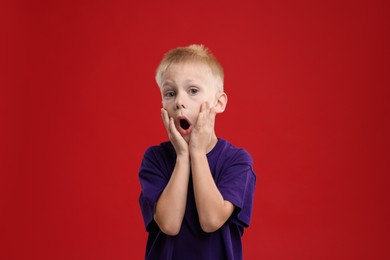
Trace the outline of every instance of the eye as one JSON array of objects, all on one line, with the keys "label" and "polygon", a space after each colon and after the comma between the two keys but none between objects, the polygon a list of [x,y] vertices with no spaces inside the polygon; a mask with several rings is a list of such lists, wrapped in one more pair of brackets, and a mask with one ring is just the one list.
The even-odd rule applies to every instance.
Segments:
[{"label": "eye", "polygon": [[164,97],[168,98],[173,97],[175,96],[175,92],[173,91],[167,91],[166,93],[165,91]]},{"label": "eye", "polygon": [[200,91],[199,90],[195,88],[191,88],[190,91],[191,94],[196,94]]}]

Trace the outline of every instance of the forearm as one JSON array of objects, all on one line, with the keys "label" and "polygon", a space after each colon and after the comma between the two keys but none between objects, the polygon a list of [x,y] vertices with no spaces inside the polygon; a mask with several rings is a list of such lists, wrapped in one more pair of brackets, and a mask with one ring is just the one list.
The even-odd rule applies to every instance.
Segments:
[{"label": "forearm", "polygon": [[234,210],[234,205],[227,201],[226,202],[218,189],[211,174],[206,154],[199,154],[191,154],[191,164],[194,192],[199,218],[202,229],[206,232],[213,232],[220,228],[227,220]]},{"label": "forearm", "polygon": [[165,233],[169,235],[176,235],[180,230],[185,211],[186,205],[188,185],[189,180],[190,164],[188,155],[182,155],[177,157],[176,164],[169,182],[162,193],[156,204],[154,218],[160,229]]}]

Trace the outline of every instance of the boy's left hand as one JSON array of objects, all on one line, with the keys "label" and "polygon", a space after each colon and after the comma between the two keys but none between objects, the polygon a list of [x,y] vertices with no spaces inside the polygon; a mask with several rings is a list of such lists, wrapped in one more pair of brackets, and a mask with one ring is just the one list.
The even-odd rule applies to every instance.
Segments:
[{"label": "boy's left hand", "polygon": [[206,154],[211,144],[212,139],[214,136],[214,129],[216,113],[214,108],[210,106],[208,102],[201,104],[200,112],[196,123],[192,131],[190,139],[189,146],[190,154],[199,153]]}]

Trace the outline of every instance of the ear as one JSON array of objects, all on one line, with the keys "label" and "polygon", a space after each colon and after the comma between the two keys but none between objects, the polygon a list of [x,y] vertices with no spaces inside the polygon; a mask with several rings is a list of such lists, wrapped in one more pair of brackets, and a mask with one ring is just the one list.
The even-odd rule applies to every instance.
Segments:
[{"label": "ear", "polygon": [[216,99],[215,110],[217,114],[220,113],[224,112],[225,109],[227,104],[228,99],[227,98],[227,94],[224,92],[220,92],[216,94]]}]

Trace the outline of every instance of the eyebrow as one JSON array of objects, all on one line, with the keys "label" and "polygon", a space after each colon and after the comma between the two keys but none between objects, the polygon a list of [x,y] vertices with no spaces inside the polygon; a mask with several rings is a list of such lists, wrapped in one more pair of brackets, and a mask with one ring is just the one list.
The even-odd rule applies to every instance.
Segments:
[{"label": "eyebrow", "polygon": [[175,82],[168,80],[166,81],[164,81],[161,87],[161,88],[165,88],[169,86],[169,87],[176,86]]},{"label": "eyebrow", "polygon": [[188,80],[185,80],[184,83],[186,85],[191,85],[200,87],[202,84],[202,83],[196,80],[191,80],[192,79]]},{"label": "eyebrow", "polygon": [[[174,81],[170,80],[165,80],[167,81],[164,81],[161,87],[161,89],[163,89],[169,87],[177,87],[177,85]],[[189,79],[182,82],[186,85],[200,85],[202,84],[197,81],[192,79]]]}]

